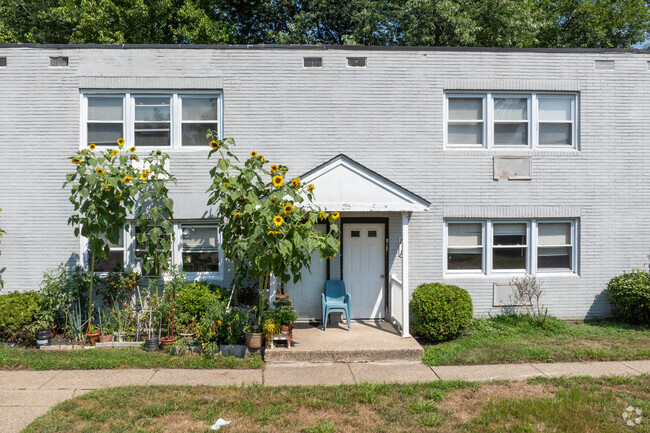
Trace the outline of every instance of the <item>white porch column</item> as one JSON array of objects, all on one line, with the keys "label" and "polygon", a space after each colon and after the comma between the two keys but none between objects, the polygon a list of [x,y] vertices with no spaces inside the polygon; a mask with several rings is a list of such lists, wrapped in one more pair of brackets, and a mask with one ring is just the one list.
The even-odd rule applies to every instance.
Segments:
[{"label": "white porch column", "polygon": [[409,337],[409,278],[409,231],[408,233],[409,216],[409,212],[403,212],[402,215],[402,304],[403,312],[402,317],[403,321],[402,326],[402,337]]}]

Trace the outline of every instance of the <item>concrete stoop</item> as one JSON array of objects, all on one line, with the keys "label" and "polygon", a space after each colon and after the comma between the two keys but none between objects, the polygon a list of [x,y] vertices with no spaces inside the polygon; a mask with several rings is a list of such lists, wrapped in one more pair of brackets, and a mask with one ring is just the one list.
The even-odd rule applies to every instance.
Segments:
[{"label": "concrete stoop", "polygon": [[265,353],[265,361],[268,363],[287,363],[298,362],[321,363],[346,363],[367,362],[390,361],[420,362],[424,354],[422,347],[395,350],[390,348],[371,350],[372,349],[350,350],[300,350],[296,348],[285,348],[277,347],[273,349],[267,349]]}]

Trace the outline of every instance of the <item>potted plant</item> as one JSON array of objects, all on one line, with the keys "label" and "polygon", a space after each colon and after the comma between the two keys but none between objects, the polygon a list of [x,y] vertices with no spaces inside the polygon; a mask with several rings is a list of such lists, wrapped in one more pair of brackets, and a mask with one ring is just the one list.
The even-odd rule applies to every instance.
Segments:
[{"label": "potted plant", "polygon": [[244,333],[246,341],[247,348],[254,350],[262,348],[262,328],[256,324],[252,323],[248,323],[245,328]]},{"label": "potted plant", "polygon": [[100,324],[99,329],[100,327],[101,334],[98,339],[99,343],[104,343],[111,342],[113,338],[113,332],[115,327],[112,318],[111,320],[111,315],[109,311],[102,310],[100,313]]},{"label": "potted plant", "polygon": [[275,311],[274,315],[276,322],[280,324],[282,333],[286,333],[289,337],[289,342],[292,332],[293,324],[297,319],[297,315],[296,311],[292,306],[292,300],[286,295],[279,295],[282,297],[276,299],[274,303],[275,307]]},{"label": "potted plant", "polygon": [[39,348],[43,346],[47,346],[51,345],[51,339],[53,335],[53,331],[52,330],[54,322],[54,317],[47,311],[42,311],[36,314],[36,320],[29,328],[36,333],[35,334],[36,346]]},{"label": "potted plant", "polygon": [[243,314],[240,308],[225,313],[222,323],[219,326],[219,338],[222,343],[220,346],[220,351],[222,355],[230,355],[242,358],[245,356],[246,345],[238,344],[241,342],[246,324],[247,320],[247,315]]},{"label": "potted plant", "polygon": [[101,332],[99,328],[95,325],[91,323],[88,327],[88,329],[86,333],[87,340],[90,344],[95,345],[97,342]]}]

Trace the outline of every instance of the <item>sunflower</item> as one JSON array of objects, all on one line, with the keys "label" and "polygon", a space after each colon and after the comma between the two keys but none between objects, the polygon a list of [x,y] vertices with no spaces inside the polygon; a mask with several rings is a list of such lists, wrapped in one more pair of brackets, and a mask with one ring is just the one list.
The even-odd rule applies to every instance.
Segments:
[{"label": "sunflower", "polygon": [[314,191],[314,185],[312,184],[310,184],[307,189],[308,192],[311,193]]},{"label": "sunflower", "polygon": [[283,177],[279,175],[275,175],[277,176],[274,176],[272,181],[274,186],[277,188],[281,187],[283,185],[284,181]]},{"label": "sunflower", "polygon": [[117,150],[112,150],[110,153],[110,157],[116,157],[114,156],[118,155],[119,151]]},{"label": "sunflower", "polygon": [[270,169],[273,173],[277,172],[279,168],[278,165],[274,165],[276,164],[272,165],[271,165]]},{"label": "sunflower", "polygon": [[238,218],[242,215],[238,212],[237,212],[234,214],[234,218]]},{"label": "sunflower", "polygon": [[141,174],[141,180],[145,181],[148,180],[149,176],[150,175],[152,171],[150,170],[144,170]]},{"label": "sunflower", "polygon": [[264,155],[259,155],[259,158],[262,163],[266,162],[265,161]]},{"label": "sunflower", "polygon": [[71,161],[72,163],[77,165],[81,163],[82,162],[81,158],[75,157],[71,159]]},{"label": "sunflower", "polygon": [[294,206],[290,204],[288,204],[284,206],[284,213],[286,214],[290,214],[294,212]]},{"label": "sunflower", "polygon": [[218,142],[214,140],[213,140],[209,142],[210,147],[213,149],[219,149],[220,146]]},{"label": "sunflower", "polygon": [[132,181],[133,179],[133,177],[126,175],[128,176],[126,176],[120,181],[125,184],[126,184]]},{"label": "sunflower", "polygon": [[130,152],[134,152],[136,151],[136,147],[134,146],[133,146],[130,148],[129,149]]},{"label": "sunflower", "polygon": [[269,230],[267,234],[268,236],[275,235],[280,235],[281,233],[282,232],[271,230],[270,231]]},{"label": "sunflower", "polygon": [[292,186],[297,189],[298,188],[300,187],[300,178],[294,178],[291,183]]},{"label": "sunflower", "polygon": [[96,147],[97,146],[93,143],[89,144],[88,147],[92,150],[94,150]]},{"label": "sunflower", "polygon": [[284,221],[283,217],[279,216],[274,216],[273,220],[274,224],[278,227],[282,226],[282,225]]},{"label": "sunflower", "polygon": [[105,172],[102,168],[98,168],[95,170],[97,174],[101,175],[105,174]]},{"label": "sunflower", "polygon": [[319,214],[319,219],[321,220],[325,217],[325,213],[324,211],[320,211]]},{"label": "sunflower", "polygon": [[124,147],[125,142],[126,141],[122,138],[119,138],[117,141],[118,146],[122,147],[123,145]]},{"label": "sunflower", "polygon": [[339,212],[335,212],[331,214],[331,215],[333,219],[333,220],[337,220],[340,216],[340,213]]},{"label": "sunflower", "polygon": [[258,155],[256,151],[252,151],[251,153],[250,151],[250,157],[254,158],[258,156],[256,155]]}]

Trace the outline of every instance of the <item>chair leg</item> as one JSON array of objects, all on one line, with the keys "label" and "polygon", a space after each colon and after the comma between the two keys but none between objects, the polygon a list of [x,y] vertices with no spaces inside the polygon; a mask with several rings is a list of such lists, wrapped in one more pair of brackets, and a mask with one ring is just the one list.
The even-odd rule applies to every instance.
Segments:
[{"label": "chair leg", "polygon": [[350,314],[348,309],[346,312],[346,317],[347,321],[348,331],[350,331]]},{"label": "chair leg", "polygon": [[326,306],[323,317],[323,328],[324,332],[326,330],[329,313],[329,312]]}]

